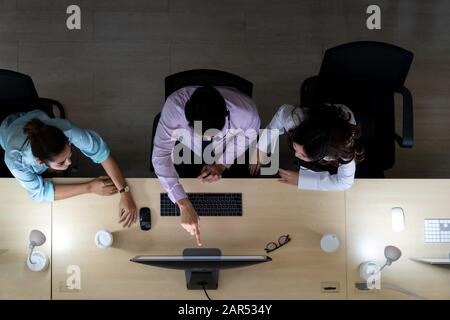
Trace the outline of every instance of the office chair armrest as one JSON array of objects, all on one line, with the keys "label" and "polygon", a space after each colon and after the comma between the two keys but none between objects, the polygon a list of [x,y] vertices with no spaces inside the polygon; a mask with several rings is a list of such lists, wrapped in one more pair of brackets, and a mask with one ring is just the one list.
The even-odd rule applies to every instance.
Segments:
[{"label": "office chair armrest", "polygon": [[403,86],[398,92],[402,95],[403,99],[403,137],[402,137],[396,133],[395,138],[398,143],[400,147],[407,148],[412,148],[413,144],[413,103],[412,96],[410,92],[407,88]]},{"label": "office chair armrest", "polygon": [[56,107],[58,110],[59,114],[59,118],[64,119],[66,118],[65,111],[63,105],[59,102],[55,100],[46,98],[39,98],[42,104],[50,107],[53,112],[53,107]]}]

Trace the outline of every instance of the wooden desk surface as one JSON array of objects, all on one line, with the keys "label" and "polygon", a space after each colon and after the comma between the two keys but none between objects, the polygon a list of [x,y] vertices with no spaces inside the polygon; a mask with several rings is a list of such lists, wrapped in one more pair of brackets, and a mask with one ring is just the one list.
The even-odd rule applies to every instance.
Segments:
[{"label": "wooden desk surface", "polygon": [[45,272],[31,272],[26,265],[26,260],[29,253],[28,244],[29,234],[32,229],[39,229],[47,236],[47,241],[43,246],[36,248],[36,250],[43,251],[50,260],[51,254],[51,205],[35,203],[31,200],[19,183],[13,179],[0,178],[0,223],[0,299],[51,299],[51,264]]},{"label": "wooden desk surface", "polygon": [[[277,240],[279,236],[287,233],[291,235],[292,241],[282,248],[270,254],[274,261],[259,265],[236,269],[220,271],[219,289],[209,292],[213,299],[346,299],[345,232],[344,192],[302,192],[291,186],[283,185],[272,179],[259,180],[225,180],[212,184],[202,184],[194,180],[184,180],[183,185],[188,192],[243,192],[244,212],[243,217],[201,217],[201,233],[204,247],[216,247],[222,249],[222,254],[257,255],[265,254],[264,248],[268,242]],[[152,230],[144,232],[136,225],[125,231],[117,222],[119,196],[107,197],[88,195],[56,202],[53,209],[53,299],[205,299],[203,291],[187,291],[183,271],[162,269],[128,262],[131,257],[144,254],[181,254],[184,248],[195,247],[195,240],[180,227],[178,217],[159,217],[159,194],[163,191],[157,179],[128,179],[138,207],[149,206],[152,211]],[[319,244],[322,233],[337,233],[343,244],[337,252],[330,254],[322,252]],[[81,290],[68,290],[65,286],[67,277],[66,270],[69,265],[78,265],[81,270]],[[114,246],[105,250],[99,249],[94,245],[94,234],[101,229],[107,229],[114,233]],[[321,293],[321,281],[340,281],[340,293]],[[76,181],[65,178],[65,182]]]},{"label": "wooden desk surface", "polygon": [[[413,261],[409,259],[413,257],[440,258],[448,257],[450,250],[450,244],[424,243],[424,218],[450,218],[450,180],[357,180],[354,185],[346,194],[347,237],[348,295],[349,299],[412,299],[409,296],[389,290],[362,292],[354,289],[355,282],[359,281],[358,267],[361,262],[369,260],[374,260],[384,264],[384,246],[393,244],[402,250],[402,257],[382,272],[381,284],[387,283],[396,285],[428,299],[450,299],[450,272],[448,268],[434,266]],[[401,232],[392,232],[391,211],[392,207],[402,207],[405,215],[405,229]]]},{"label": "wooden desk surface", "polygon": [[[244,196],[244,216],[235,218],[219,217],[203,217],[201,223],[202,237],[205,247],[219,247],[224,254],[265,254],[264,249],[267,242],[276,240],[282,234],[289,233],[293,240],[281,249],[270,254],[272,262],[245,268],[221,271],[219,281],[219,290],[209,292],[213,299],[245,298],[272,299],[411,299],[406,295],[390,290],[360,292],[353,287],[359,280],[358,265],[365,260],[384,262],[383,249],[388,244],[399,246],[403,253],[402,258],[383,271],[382,283],[394,284],[429,299],[450,299],[450,269],[410,261],[411,257],[445,257],[450,250],[450,244],[427,244],[423,242],[423,219],[450,217],[449,204],[450,180],[357,180],[352,188],[346,192],[304,192],[269,180],[225,180],[212,185],[199,183],[193,179],[183,181],[187,191],[194,192],[242,192]],[[120,197],[103,197],[88,195],[57,202],[53,205],[53,232],[52,230],[52,205],[33,203],[15,179],[0,179],[0,197],[0,299],[50,299],[53,294],[53,299],[204,299],[202,291],[186,291],[183,271],[160,269],[131,263],[128,259],[141,254],[180,254],[184,248],[195,247],[194,239],[179,226],[179,217],[159,217],[159,193],[163,191],[157,179],[129,179],[138,207],[149,206],[152,210],[153,229],[148,232],[141,231],[137,225],[124,231],[117,222],[117,204]],[[32,273],[24,264],[28,253],[28,234],[33,228],[42,230],[48,239],[45,245],[39,248],[52,258],[52,275],[50,268],[45,273]],[[341,247],[335,254],[325,254],[320,250],[319,241],[322,233],[337,233],[343,242]],[[114,247],[105,250],[97,249],[93,239],[96,232],[104,228],[114,232]],[[405,211],[406,225],[404,232],[396,233],[391,230],[391,207],[401,206]],[[66,270],[69,265],[78,265],[81,269],[81,290],[68,290],[65,286],[67,277]],[[321,281],[340,281],[340,293],[320,293]],[[59,182],[73,182],[81,179],[65,179]]]}]

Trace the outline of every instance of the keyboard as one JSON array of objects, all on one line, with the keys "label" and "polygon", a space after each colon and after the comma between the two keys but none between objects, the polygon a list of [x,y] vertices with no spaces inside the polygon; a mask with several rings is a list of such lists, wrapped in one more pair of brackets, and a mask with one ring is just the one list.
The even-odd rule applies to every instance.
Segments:
[{"label": "keyboard", "polygon": [[[187,195],[193,206],[196,210],[199,216],[242,216],[242,193],[188,193]],[[180,212],[178,206],[171,201],[166,193],[161,193],[160,200],[161,216],[179,216]]]},{"label": "keyboard", "polygon": [[450,219],[424,219],[424,242],[429,243],[450,243]]}]

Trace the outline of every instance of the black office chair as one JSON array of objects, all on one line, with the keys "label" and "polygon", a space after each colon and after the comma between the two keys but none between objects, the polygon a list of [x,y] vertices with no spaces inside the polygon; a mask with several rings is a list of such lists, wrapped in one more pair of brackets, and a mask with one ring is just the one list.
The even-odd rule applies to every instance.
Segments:
[{"label": "black office chair", "polygon": [[[165,78],[165,100],[174,92],[186,86],[226,86],[235,88],[250,97],[252,97],[253,89],[253,84],[249,81],[236,75],[223,71],[208,69],[194,69],[173,74]],[[150,172],[154,173],[154,170],[152,162],[153,146],[154,138],[161,114],[159,112],[154,118],[152,132],[150,159]]]},{"label": "black office chair", "polygon": [[[45,111],[50,117],[54,118],[55,116],[53,111],[55,107],[58,109],[60,118],[65,118],[65,112],[62,104],[55,100],[39,97],[31,77],[27,75],[13,71],[0,69],[0,124],[9,114],[20,112],[26,112],[38,109]],[[12,176],[4,162],[4,152],[2,148],[0,148],[0,155],[1,159],[0,164],[0,177],[10,177]]]},{"label": "black office chair", "polygon": [[[361,141],[365,148],[365,160],[357,166],[356,177],[367,178],[379,178],[384,177],[384,171],[392,167],[395,161],[395,140],[402,148],[411,148],[413,144],[413,106],[411,92],[403,85],[413,59],[413,53],[399,47],[386,43],[367,41],[360,41],[342,45],[326,50],[319,74],[304,81],[301,88],[301,104],[305,107],[312,106],[319,102],[339,103],[347,105],[354,113],[357,121],[362,127],[362,134]],[[400,93],[403,97],[403,137],[395,133],[395,109],[394,93]]]}]

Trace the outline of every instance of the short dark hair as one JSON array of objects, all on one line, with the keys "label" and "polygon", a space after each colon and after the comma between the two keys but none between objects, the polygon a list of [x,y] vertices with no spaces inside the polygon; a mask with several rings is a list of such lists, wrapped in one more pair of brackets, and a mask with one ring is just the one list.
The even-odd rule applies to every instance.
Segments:
[{"label": "short dark hair", "polygon": [[209,129],[213,129],[221,130],[225,124],[225,119],[228,114],[228,111],[226,107],[226,103],[223,97],[219,91],[213,87],[208,86],[200,87],[195,90],[185,105],[185,115],[190,127],[194,127],[194,121],[202,121],[202,134]]},{"label": "short dark hair", "polygon": [[34,118],[26,124],[23,129],[23,133],[28,137],[26,141],[30,144],[33,155],[37,158],[43,161],[53,160],[53,158],[62,152],[68,142],[68,139],[60,129],[53,126],[44,124],[41,120]]}]

